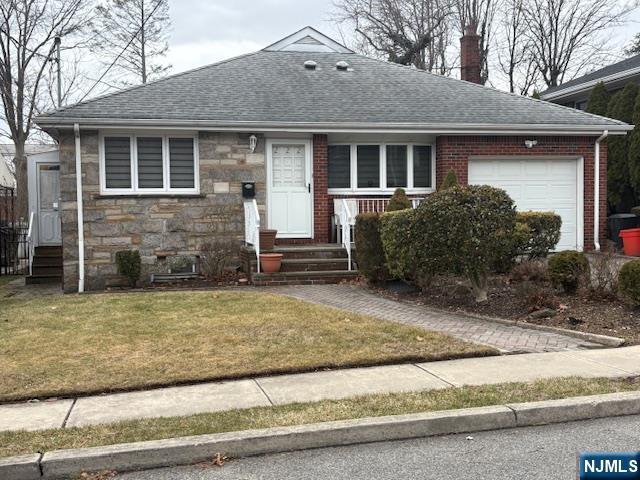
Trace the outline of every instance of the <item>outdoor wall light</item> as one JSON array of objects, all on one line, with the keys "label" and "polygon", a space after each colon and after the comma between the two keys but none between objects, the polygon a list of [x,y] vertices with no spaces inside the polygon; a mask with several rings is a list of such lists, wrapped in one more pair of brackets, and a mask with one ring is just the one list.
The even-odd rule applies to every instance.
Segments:
[{"label": "outdoor wall light", "polygon": [[249,138],[249,142],[250,150],[251,153],[254,153],[257,146],[258,139],[257,138],[255,135],[251,135]]},{"label": "outdoor wall light", "polygon": [[537,145],[537,140],[525,140],[525,146],[527,149],[531,149]]}]

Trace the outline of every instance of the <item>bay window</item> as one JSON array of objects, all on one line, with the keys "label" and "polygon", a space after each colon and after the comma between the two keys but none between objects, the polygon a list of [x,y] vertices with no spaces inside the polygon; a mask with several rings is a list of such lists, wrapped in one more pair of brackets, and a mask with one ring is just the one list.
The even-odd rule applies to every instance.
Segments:
[{"label": "bay window", "polygon": [[433,179],[434,163],[431,145],[391,143],[389,144],[344,144],[328,145],[328,185],[330,193],[347,193],[351,192],[378,193],[392,193],[395,189],[400,187],[414,193],[427,193],[434,190]]},{"label": "bay window", "polygon": [[144,134],[138,135],[118,135],[105,135],[101,137],[101,191],[106,194],[160,194],[164,193],[187,194],[198,192],[198,184],[197,139],[193,136],[185,137],[181,136]]}]

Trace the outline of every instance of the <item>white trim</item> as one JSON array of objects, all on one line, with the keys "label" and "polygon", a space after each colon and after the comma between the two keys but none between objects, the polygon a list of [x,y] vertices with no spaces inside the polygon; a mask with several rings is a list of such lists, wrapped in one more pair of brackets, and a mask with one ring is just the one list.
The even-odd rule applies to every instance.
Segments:
[{"label": "white trim", "polygon": [[632,76],[640,74],[640,67],[629,69],[606,76],[598,78],[560,89],[550,93],[541,95],[541,99],[546,100],[556,100],[570,95],[579,93],[590,90],[596,85],[601,82],[606,83],[625,79]]},{"label": "white trim", "polygon": [[[199,161],[199,138],[197,133],[145,131],[111,131],[107,132],[100,130],[98,146],[99,152],[99,167],[100,195],[148,195],[152,196],[165,195],[196,195],[200,193]],[[105,157],[104,137],[114,137],[115,136],[128,137],[130,141],[131,175],[131,187],[115,189],[106,187]],[[163,178],[163,188],[159,189],[139,188],[138,183],[137,137],[149,137],[162,138]],[[170,138],[186,138],[193,139],[194,155],[194,189],[170,188],[170,165],[169,142]]]},{"label": "white trim", "polygon": [[310,231],[309,236],[301,236],[298,234],[283,234],[278,232],[276,238],[311,239],[315,237],[315,227],[314,220],[315,212],[314,191],[313,162],[312,151],[313,147],[312,140],[306,139],[287,139],[280,138],[276,139],[267,139],[265,144],[266,182],[267,228],[273,228],[271,221],[271,202],[272,168],[272,149],[273,145],[290,145],[288,144],[298,145],[305,144],[306,181],[310,188],[309,196],[310,208]]},{"label": "white trim", "polygon": [[[416,142],[369,142],[364,141],[355,143],[345,142],[331,142],[327,146],[350,145],[350,154],[351,188],[328,188],[328,194],[333,195],[390,195],[394,193],[397,188],[404,188],[406,193],[412,195],[422,195],[432,193],[436,190],[436,149],[434,143]],[[380,151],[379,156],[379,171],[380,175],[379,182],[380,187],[370,188],[359,188],[357,185],[357,147],[366,145],[373,146],[379,146]],[[407,146],[407,187],[387,187],[386,170],[386,154],[387,146]],[[413,151],[415,146],[428,146],[431,150],[431,180],[432,186],[425,188],[414,188],[413,167]]]},{"label": "white trim", "polygon": [[[537,125],[525,124],[498,125],[494,124],[444,124],[388,123],[380,125],[363,122],[358,123],[296,122],[247,122],[194,120],[134,119],[91,119],[91,123],[82,127],[86,129],[153,130],[162,129],[211,131],[258,132],[275,132],[288,133],[299,132],[312,134],[317,133],[404,133],[409,134],[416,133],[440,135],[497,135],[501,136],[524,135],[576,136],[580,135],[597,136],[607,129],[613,134],[624,134],[628,131],[633,130],[634,126],[623,124],[579,125],[544,124]],[[71,127],[74,118],[43,118],[37,119],[37,124],[43,128]],[[74,119],[81,122],[87,119]]]},{"label": "white trim", "polygon": [[[334,40],[311,27],[307,26],[296,32],[272,44],[264,49],[266,51],[290,51],[313,52],[328,52],[352,54],[352,51]],[[306,37],[311,37],[322,45],[300,45],[295,43]]]}]

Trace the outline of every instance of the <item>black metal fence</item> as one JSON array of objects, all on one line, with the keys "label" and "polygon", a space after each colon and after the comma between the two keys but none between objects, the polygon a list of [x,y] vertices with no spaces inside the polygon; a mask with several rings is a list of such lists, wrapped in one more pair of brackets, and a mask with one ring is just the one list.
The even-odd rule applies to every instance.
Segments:
[{"label": "black metal fence", "polygon": [[30,248],[28,236],[29,225],[19,219],[16,210],[16,201],[15,190],[12,188],[0,186],[0,276],[9,275],[23,275],[28,273],[30,262]]}]

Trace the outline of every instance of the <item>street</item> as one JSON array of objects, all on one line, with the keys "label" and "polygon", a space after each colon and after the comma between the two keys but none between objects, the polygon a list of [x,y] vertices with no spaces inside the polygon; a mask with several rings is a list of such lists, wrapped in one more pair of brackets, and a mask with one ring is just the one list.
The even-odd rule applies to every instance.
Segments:
[{"label": "street", "polygon": [[509,479],[544,480],[576,478],[577,451],[640,451],[640,415],[596,420],[566,424],[487,432],[471,434],[472,439],[467,439],[468,435],[458,435],[342,447],[278,454],[230,461],[222,467],[207,465],[171,468],[124,474],[117,478],[124,480],[211,480],[252,479],[271,480],[296,479],[369,480],[454,479],[495,480]]}]

